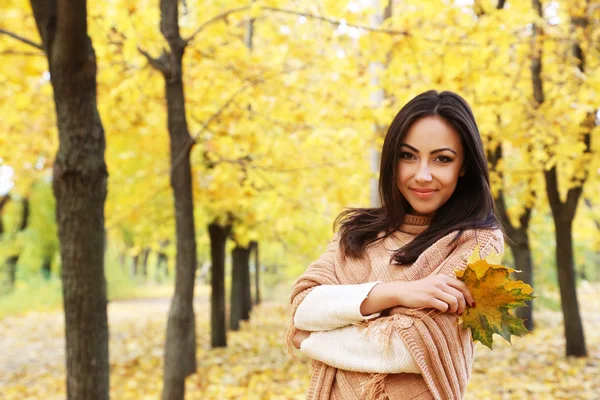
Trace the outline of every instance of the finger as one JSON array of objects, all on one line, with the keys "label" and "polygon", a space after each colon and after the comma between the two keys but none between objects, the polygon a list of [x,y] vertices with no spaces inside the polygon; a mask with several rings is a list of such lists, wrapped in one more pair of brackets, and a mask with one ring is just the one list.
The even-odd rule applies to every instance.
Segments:
[{"label": "finger", "polygon": [[447,293],[453,296],[457,299],[458,303],[458,308],[456,312],[459,314],[462,314],[466,308],[466,301],[463,292],[452,287],[448,285],[442,289]]},{"label": "finger", "polygon": [[447,312],[448,308],[449,308],[448,304],[442,301],[437,299],[433,299],[432,302],[432,308],[434,308],[442,312]]},{"label": "finger", "polygon": [[448,285],[453,287],[459,290],[463,293],[465,299],[472,308],[472,306],[475,300],[473,295],[464,282],[460,281],[461,280],[451,278],[451,279],[452,280],[448,281]]},{"label": "finger", "polygon": [[451,312],[453,313],[457,311],[458,307],[458,301],[456,297],[443,291],[440,291],[436,296],[436,298],[446,303],[449,307],[447,311],[447,312]]}]

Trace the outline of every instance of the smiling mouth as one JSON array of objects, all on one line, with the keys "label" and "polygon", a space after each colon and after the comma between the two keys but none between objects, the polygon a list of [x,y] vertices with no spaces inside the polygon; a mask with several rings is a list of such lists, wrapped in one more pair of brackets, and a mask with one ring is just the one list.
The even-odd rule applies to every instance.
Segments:
[{"label": "smiling mouth", "polygon": [[411,188],[410,190],[417,196],[423,198],[427,198],[433,195],[436,191],[437,190],[422,190]]}]

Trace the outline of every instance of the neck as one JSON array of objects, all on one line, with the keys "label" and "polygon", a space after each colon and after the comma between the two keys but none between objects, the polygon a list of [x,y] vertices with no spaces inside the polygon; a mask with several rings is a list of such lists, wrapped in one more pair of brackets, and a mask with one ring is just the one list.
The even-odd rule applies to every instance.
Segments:
[{"label": "neck", "polygon": [[415,235],[420,233],[427,229],[433,217],[431,216],[420,215],[410,214],[406,214],[400,227],[399,228],[400,231],[407,233],[415,234]]}]

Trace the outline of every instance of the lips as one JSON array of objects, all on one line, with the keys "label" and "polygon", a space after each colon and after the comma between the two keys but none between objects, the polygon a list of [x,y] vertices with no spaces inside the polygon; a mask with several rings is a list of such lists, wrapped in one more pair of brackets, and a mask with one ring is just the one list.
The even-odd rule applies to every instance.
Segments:
[{"label": "lips", "polygon": [[427,199],[433,196],[433,195],[436,191],[437,190],[429,189],[420,189],[412,188],[410,189],[416,197],[423,199]]},{"label": "lips", "polygon": [[433,192],[436,190],[430,189],[420,189],[412,188],[410,189],[418,193],[424,194],[428,194]]}]

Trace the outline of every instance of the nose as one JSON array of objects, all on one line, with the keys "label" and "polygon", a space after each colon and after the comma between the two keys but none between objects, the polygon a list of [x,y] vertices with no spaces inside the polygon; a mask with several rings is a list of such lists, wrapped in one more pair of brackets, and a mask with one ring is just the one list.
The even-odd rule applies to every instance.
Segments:
[{"label": "nose", "polygon": [[415,177],[415,181],[418,183],[426,183],[432,181],[432,177],[429,170],[427,163],[421,163],[419,166],[418,170]]}]

